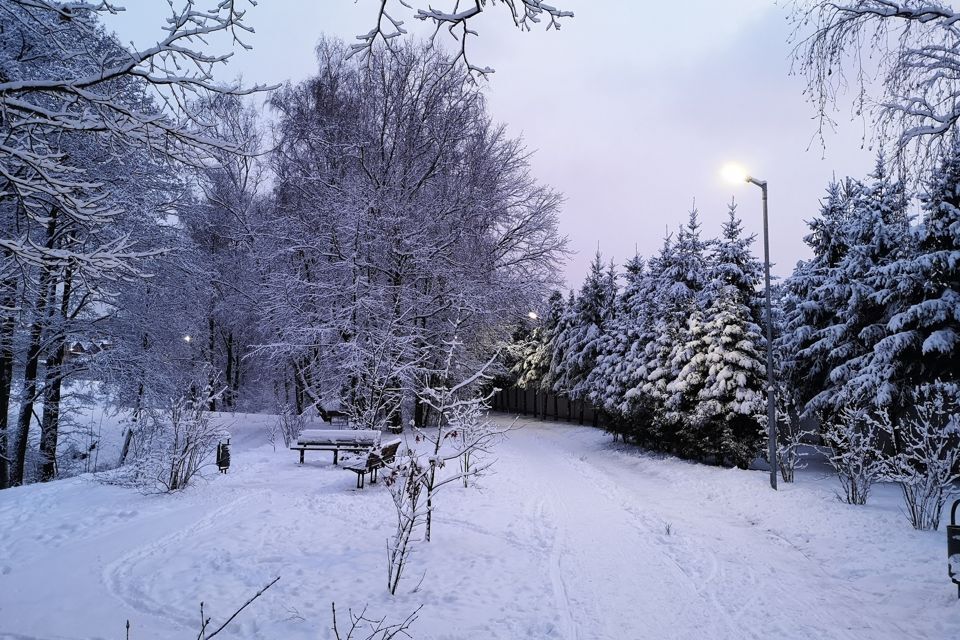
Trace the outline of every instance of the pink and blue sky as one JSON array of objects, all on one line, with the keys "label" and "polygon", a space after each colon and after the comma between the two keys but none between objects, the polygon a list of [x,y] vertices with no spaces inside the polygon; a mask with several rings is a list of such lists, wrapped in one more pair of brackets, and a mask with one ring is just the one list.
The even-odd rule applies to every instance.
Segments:
[{"label": "pink and blue sky", "polygon": [[[760,190],[750,186],[724,184],[718,170],[727,161],[736,161],[770,184],[771,252],[775,275],[787,275],[797,260],[806,257],[804,221],[816,213],[824,189],[833,174],[863,176],[872,168],[874,152],[863,144],[865,125],[844,109],[835,115],[839,126],[819,145],[814,108],[805,101],[803,78],[791,75],[788,9],[769,0],[688,0],[678,3],[625,0],[556,0],[555,4],[576,13],[559,31],[523,33],[513,28],[505,8],[497,5],[474,24],[481,35],[471,43],[472,62],[497,69],[484,83],[492,115],[536,152],[531,162],[538,178],[566,194],[561,226],[575,252],[564,271],[569,285],[577,286],[598,246],[605,257],[621,263],[636,251],[648,256],[658,250],[665,232],[684,222],[695,198],[707,235],[717,235],[731,197],[735,196],[747,230],[760,234]],[[377,0],[262,0],[248,12],[253,51],[238,53],[223,73],[225,81],[240,73],[249,82],[273,83],[302,80],[315,70],[314,45],[323,34],[348,40],[371,29],[379,4]],[[109,24],[126,41],[143,45],[159,38],[166,2],[137,0]],[[413,33],[428,32],[406,12],[404,16]]]}]

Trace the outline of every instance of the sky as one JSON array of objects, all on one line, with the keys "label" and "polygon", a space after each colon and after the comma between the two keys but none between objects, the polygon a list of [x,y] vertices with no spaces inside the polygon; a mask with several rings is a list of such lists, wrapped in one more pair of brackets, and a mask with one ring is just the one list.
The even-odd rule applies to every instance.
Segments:
[{"label": "sky", "polygon": [[[762,258],[761,190],[748,184],[730,185],[719,174],[724,163],[735,161],[769,184],[770,249],[774,275],[785,276],[809,253],[802,239],[831,177],[864,176],[872,169],[874,154],[866,125],[841,104],[836,127],[820,145],[814,108],[803,98],[804,79],[792,74],[789,11],[771,0],[684,0],[681,11],[672,4],[621,0],[556,0],[553,4],[576,13],[559,30],[522,32],[516,29],[500,2],[473,24],[480,36],[470,42],[472,62],[496,69],[482,84],[492,116],[534,152],[531,162],[536,178],[566,195],[559,225],[573,252],[564,272],[569,287],[578,287],[596,251],[620,264],[636,253],[654,255],[666,235],[685,222],[692,207],[698,208],[705,236],[717,236],[732,197],[747,230],[758,235],[755,251]],[[241,74],[247,82],[273,84],[306,79],[317,68],[313,47],[323,34],[349,40],[373,27],[379,0],[259,0],[246,19],[257,31],[247,39],[253,50],[240,52],[219,72],[225,81]],[[128,0],[127,11],[107,22],[123,41],[143,46],[161,37],[166,0]],[[412,35],[429,32],[394,0],[395,14],[404,17]]]}]

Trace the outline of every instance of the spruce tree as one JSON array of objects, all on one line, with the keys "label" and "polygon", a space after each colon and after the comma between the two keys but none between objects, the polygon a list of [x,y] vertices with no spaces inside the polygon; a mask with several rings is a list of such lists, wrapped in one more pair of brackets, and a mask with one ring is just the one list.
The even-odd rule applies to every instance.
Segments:
[{"label": "spruce tree", "polygon": [[745,469],[761,448],[763,440],[762,422],[765,405],[765,371],[764,341],[759,328],[753,320],[751,307],[743,302],[743,292],[730,284],[720,286],[708,311],[709,318],[704,329],[706,348],[704,357],[707,373],[698,396],[697,412],[704,441],[700,446],[709,450],[720,464],[728,461]]},{"label": "spruce tree", "polygon": [[528,338],[515,348],[518,353],[517,361],[512,370],[516,378],[519,387],[547,391],[550,387],[549,374],[552,352],[552,343],[560,324],[564,308],[564,300],[560,291],[552,291],[547,302],[547,312],[538,325],[533,328]]},{"label": "spruce tree", "polygon": [[576,330],[576,310],[577,300],[574,292],[570,291],[567,298],[563,303],[558,323],[549,343],[550,363],[546,378],[546,382],[551,390],[559,394],[568,394],[570,389],[570,362],[573,357],[568,351],[571,341],[571,333]]},{"label": "spruce tree", "polygon": [[912,242],[896,262],[878,273],[877,284],[883,303],[893,309],[886,326],[887,335],[874,346],[870,366],[863,376],[876,386],[878,402],[899,403],[905,391],[938,381],[944,382],[957,393],[956,383],[960,381],[960,249],[960,142],[954,142],[928,180],[922,201],[923,217],[911,232]]},{"label": "spruce tree", "polygon": [[802,412],[806,411],[807,403],[826,386],[834,358],[828,340],[827,329],[835,324],[845,301],[845,293],[832,286],[841,262],[849,251],[848,227],[851,216],[852,203],[861,187],[858,182],[849,179],[841,183],[834,181],[829,186],[818,216],[808,222],[810,233],[803,239],[814,255],[808,260],[799,262],[791,275],[784,283],[783,297],[794,302],[784,308],[783,322],[776,348],[782,359],[783,382],[792,401]]},{"label": "spruce tree", "polygon": [[633,331],[634,320],[631,316],[630,300],[634,295],[635,281],[644,274],[645,266],[643,259],[639,256],[635,256],[624,265],[626,286],[623,291],[617,294],[614,306],[615,310],[608,322],[608,326],[602,338],[595,368],[588,374],[589,399],[595,406],[600,407],[609,413],[618,413],[618,406],[623,394],[617,387],[617,379],[623,366],[624,356],[629,347],[630,336]]},{"label": "spruce tree", "polygon": [[678,377],[692,339],[687,321],[696,309],[707,278],[706,253],[710,245],[701,238],[698,213],[695,209],[690,212],[688,223],[679,230],[675,244],[667,241],[661,253],[658,276],[655,284],[654,297],[657,313],[653,328],[653,337],[646,347],[647,362],[644,381],[640,387],[640,391],[652,408],[654,439],[682,453],[688,443],[682,421],[678,421],[682,411],[678,408],[689,404],[688,400],[680,397],[688,389],[669,386]]},{"label": "spruce tree", "polygon": [[759,324],[762,318],[761,298],[758,292],[763,265],[749,252],[754,236],[744,236],[741,222],[736,216],[736,204],[732,203],[720,238],[712,254],[711,276],[703,297],[707,304],[701,342],[688,366],[698,368],[698,393],[695,413],[701,439],[697,447],[708,452],[721,464],[727,461],[745,468],[761,448],[766,366],[765,357],[765,343]]},{"label": "spruce tree", "polygon": [[871,181],[860,188],[853,199],[846,234],[849,248],[823,287],[826,297],[834,304],[833,321],[823,332],[823,344],[829,355],[831,368],[823,387],[810,401],[809,406],[822,414],[832,415],[849,406],[875,406],[877,398],[876,379],[865,374],[875,346],[887,335],[886,325],[889,319],[889,307],[878,287],[878,274],[903,257],[909,235],[909,222],[905,191],[901,183],[893,181],[888,174],[882,160],[878,159]]},{"label": "spruce tree", "polygon": [[598,251],[572,310],[569,323],[560,339],[559,348],[563,355],[556,368],[558,374],[555,384],[574,400],[586,399],[589,390],[588,377],[594,368],[601,353],[604,331],[613,314],[616,292],[616,274],[612,264],[605,272],[600,254]]}]

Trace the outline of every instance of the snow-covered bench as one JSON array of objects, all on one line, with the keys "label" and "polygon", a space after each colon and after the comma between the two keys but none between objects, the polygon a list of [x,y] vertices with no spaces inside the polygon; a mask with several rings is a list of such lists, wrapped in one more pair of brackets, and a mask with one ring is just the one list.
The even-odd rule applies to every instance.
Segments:
[{"label": "snow-covered bench", "polygon": [[312,429],[302,431],[295,445],[289,448],[300,451],[300,464],[304,464],[304,455],[306,450],[333,451],[333,463],[338,465],[338,456],[340,451],[355,452],[367,451],[379,444],[381,432],[377,430],[322,430]]},{"label": "snow-covered bench", "polygon": [[343,460],[343,468],[355,472],[357,476],[357,488],[361,490],[364,486],[365,474],[371,473],[371,483],[376,483],[378,470],[393,462],[401,443],[401,439],[395,439],[373,448],[365,455],[357,455]]}]

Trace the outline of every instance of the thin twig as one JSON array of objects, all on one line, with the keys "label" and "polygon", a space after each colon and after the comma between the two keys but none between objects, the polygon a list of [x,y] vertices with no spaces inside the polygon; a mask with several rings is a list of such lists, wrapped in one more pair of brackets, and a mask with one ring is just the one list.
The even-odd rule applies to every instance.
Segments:
[{"label": "thin twig", "polygon": [[218,628],[208,636],[206,636],[207,640],[214,637],[221,631],[241,612],[249,605],[263,594],[268,589],[274,585],[281,578],[278,576],[274,579],[249,599],[236,611]]}]

